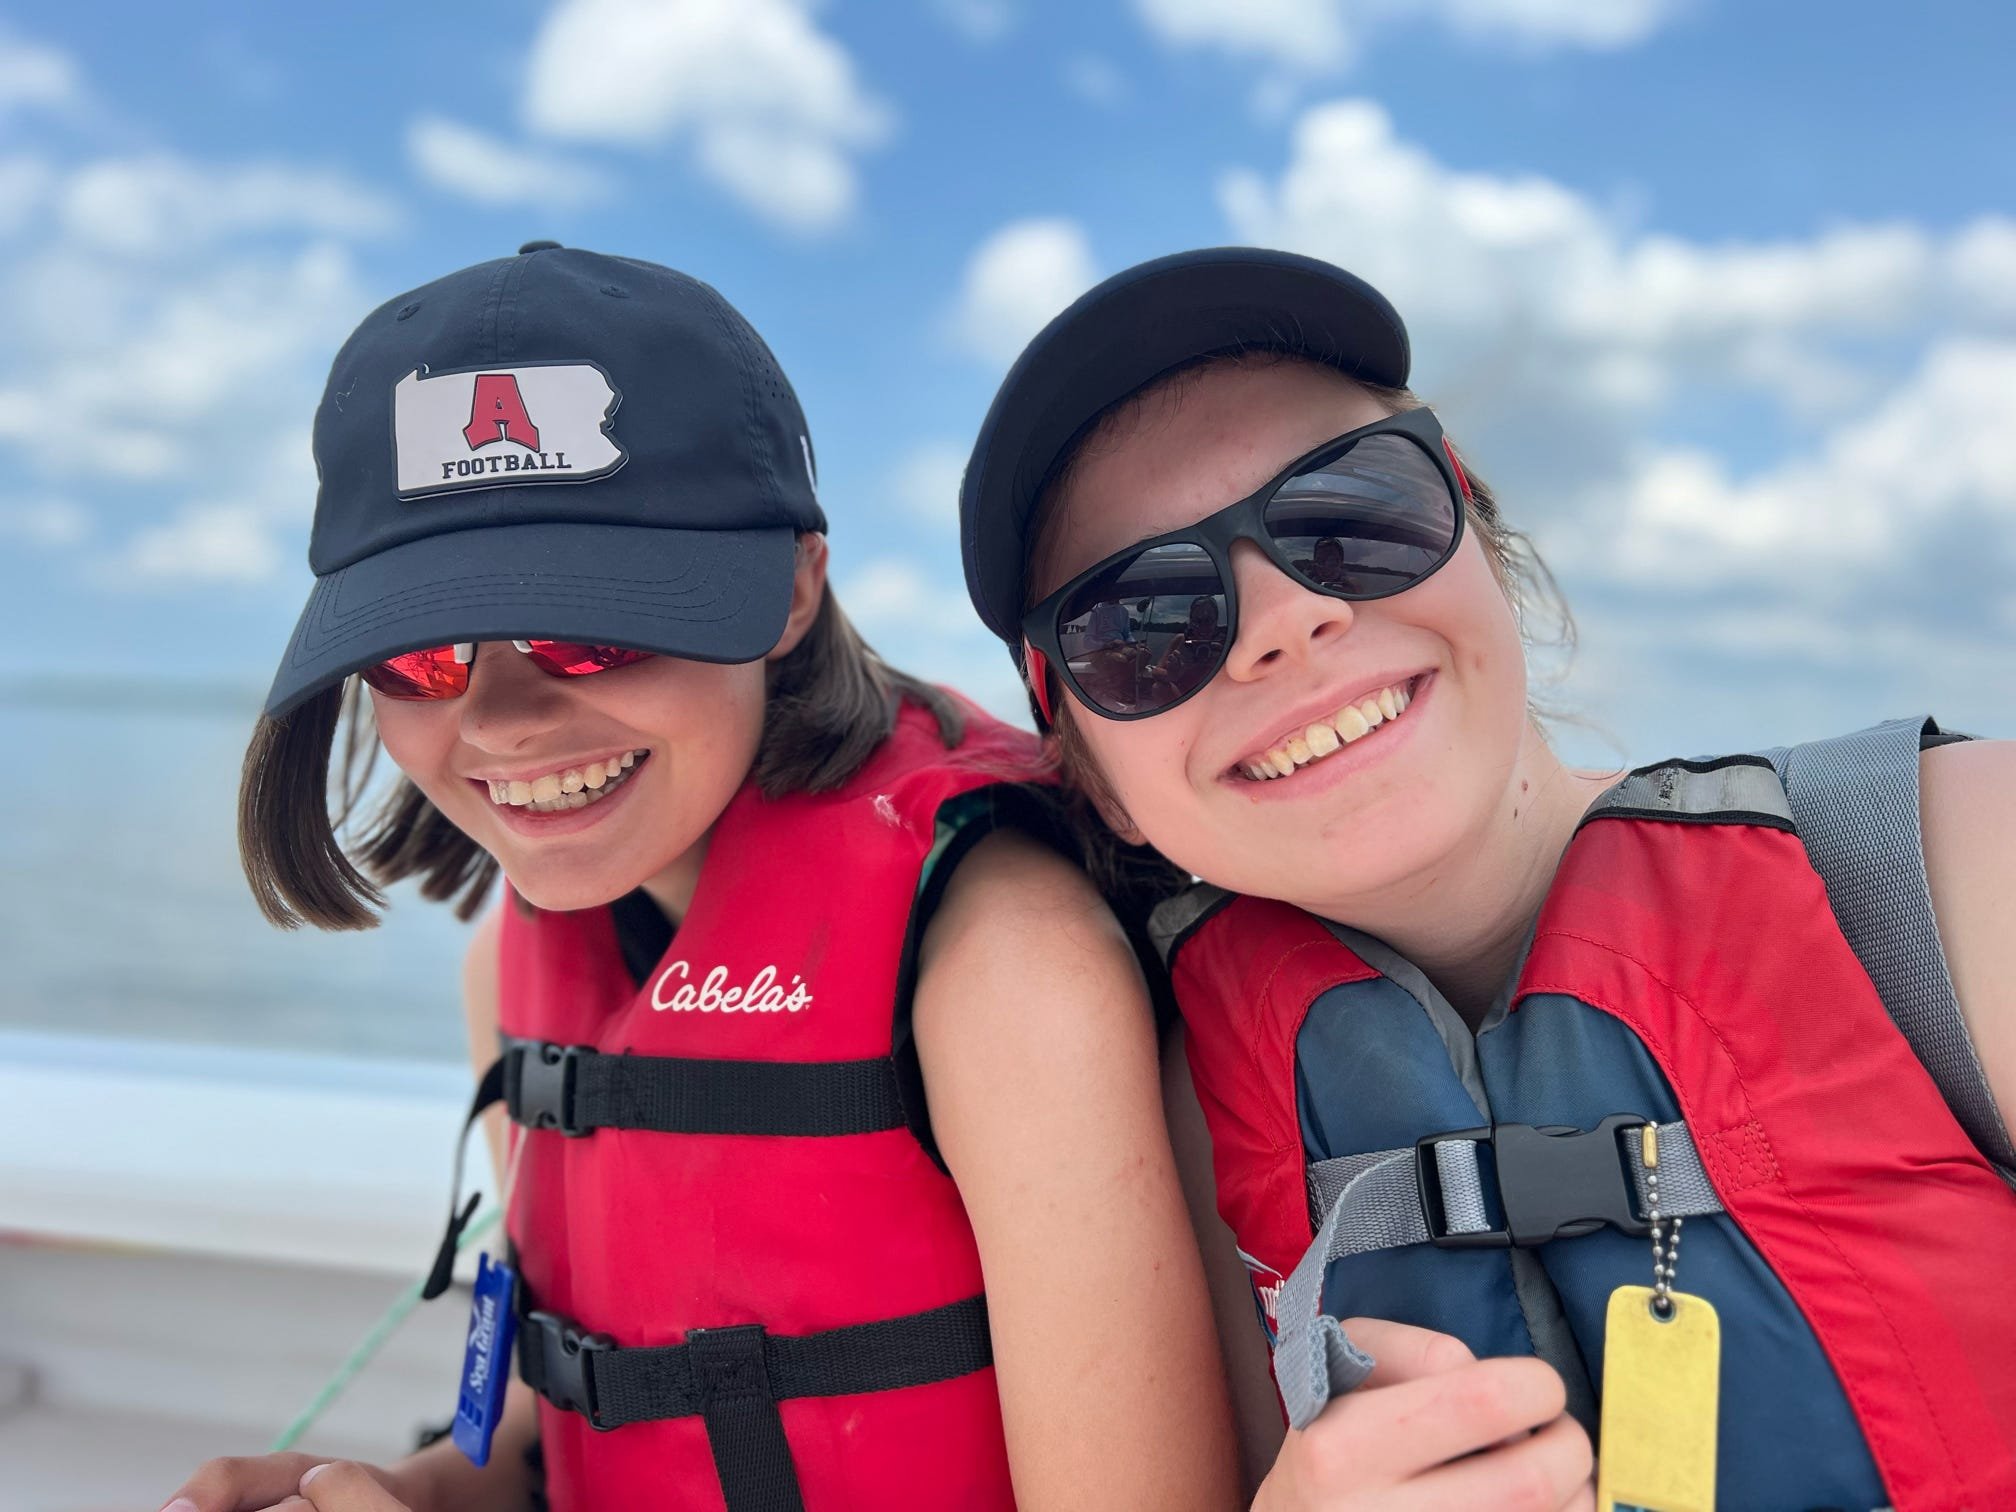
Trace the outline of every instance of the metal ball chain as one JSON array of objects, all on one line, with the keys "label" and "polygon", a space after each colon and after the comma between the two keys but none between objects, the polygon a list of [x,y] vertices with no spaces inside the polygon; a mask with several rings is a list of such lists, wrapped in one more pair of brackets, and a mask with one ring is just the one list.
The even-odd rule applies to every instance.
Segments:
[{"label": "metal ball chain", "polygon": [[1654,1297],[1650,1306],[1661,1320],[1670,1319],[1675,1311],[1670,1289],[1676,1272],[1681,1228],[1685,1219],[1677,1216],[1670,1220],[1670,1236],[1660,1213],[1659,1178],[1656,1169],[1649,1168],[1645,1171],[1647,1191],[1648,1221],[1650,1225],[1654,1260]]}]

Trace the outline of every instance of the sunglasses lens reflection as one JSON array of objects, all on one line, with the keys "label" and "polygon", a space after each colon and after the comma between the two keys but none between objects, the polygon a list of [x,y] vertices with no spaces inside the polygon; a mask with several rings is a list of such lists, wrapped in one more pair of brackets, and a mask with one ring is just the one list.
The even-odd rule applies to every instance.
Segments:
[{"label": "sunglasses lens reflection", "polygon": [[1169,706],[1203,684],[1217,669],[1225,654],[1230,617],[1224,586],[1215,563],[1202,547],[1185,542],[1151,548],[1110,568],[1079,587],[1060,608],[1056,629],[1070,680],[1102,712],[1119,715],[1145,714]]},{"label": "sunglasses lens reflection", "polygon": [[542,670],[558,676],[581,676],[628,665],[650,657],[653,653],[618,647],[550,640],[531,640],[529,656]]},{"label": "sunglasses lens reflection", "polygon": [[405,653],[364,669],[361,677],[376,691],[391,698],[413,700],[449,698],[459,695],[468,686],[469,666],[456,660],[452,647],[438,647]]},{"label": "sunglasses lens reflection", "polygon": [[[367,684],[387,697],[410,700],[449,699],[461,695],[469,687],[470,665],[456,660],[452,645],[404,653],[365,669],[361,675]],[[569,679],[629,665],[649,658],[656,653],[612,646],[549,640],[523,641],[529,659],[545,674]]]},{"label": "sunglasses lens reflection", "polygon": [[1358,597],[1382,596],[1404,589],[1433,571],[1448,553],[1457,531],[1456,504],[1442,473],[1426,449],[1401,435],[1371,436],[1325,466],[1287,480],[1274,494],[1265,511],[1266,529],[1299,574],[1313,586]]}]

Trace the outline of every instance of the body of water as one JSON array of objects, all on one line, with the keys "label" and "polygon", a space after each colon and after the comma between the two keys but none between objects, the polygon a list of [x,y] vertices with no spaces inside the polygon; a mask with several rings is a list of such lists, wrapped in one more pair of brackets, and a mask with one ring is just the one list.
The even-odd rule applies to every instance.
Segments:
[{"label": "body of water", "polygon": [[0,741],[15,777],[0,790],[0,960],[0,1026],[135,1039],[222,1043],[258,1048],[459,1061],[464,1055],[458,981],[468,930],[443,906],[400,888],[381,928],[357,934],[275,930],[256,911],[236,861],[235,804],[240,763],[258,698],[230,689],[180,690],[171,696],[65,698],[47,691],[0,691]]}]

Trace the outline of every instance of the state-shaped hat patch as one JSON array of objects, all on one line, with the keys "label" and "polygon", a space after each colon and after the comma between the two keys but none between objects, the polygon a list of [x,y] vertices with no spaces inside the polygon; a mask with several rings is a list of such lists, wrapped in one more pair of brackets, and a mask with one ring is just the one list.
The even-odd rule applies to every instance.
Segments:
[{"label": "state-shaped hat patch", "polygon": [[398,497],[408,499],[461,490],[538,483],[583,482],[611,474],[628,459],[608,430],[622,395],[596,363],[565,361],[431,373],[421,367],[397,382],[394,397],[394,446]]}]

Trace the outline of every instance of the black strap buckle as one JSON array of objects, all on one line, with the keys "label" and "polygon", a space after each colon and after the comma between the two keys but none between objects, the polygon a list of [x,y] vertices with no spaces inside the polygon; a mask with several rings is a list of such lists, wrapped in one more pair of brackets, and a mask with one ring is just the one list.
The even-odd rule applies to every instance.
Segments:
[{"label": "black strap buckle", "polygon": [[525,1382],[559,1408],[577,1412],[598,1431],[609,1431],[598,1419],[592,1360],[615,1345],[608,1335],[587,1333],[571,1320],[550,1312],[535,1309],[524,1316],[520,1337],[520,1373]]},{"label": "black strap buckle", "polygon": [[[1636,1213],[1635,1192],[1619,1137],[1623,1129],[1645,1126],[1651,1121],[1640,1115],[1613,1114],[1592,1130],[1505,1124],[1432,1134],[1416,1142],[1417,1185],[1430,1242],[1442,1248],[1532,1247],[1559,1238],[1579,1237],[1608,1224],[1632,1236],[1648,1236],[1651,1227]],[[1450,1232],[1434,1146],[1459,1140],[1490,1146],[1504,1227],[1471,1232]]]},{"label": "black strap buckle", "polygon": [[534,1041],[513,1046],[519,1066],[515,1077],[506,1079],[507,1094],[515,1087],[515,1096],[507,1096],[507,1104],[514,1121],[531,1128],[556,1131],[568,1137],[582,1137],[594,1131],[575,1123],[574,1099],[578,1066],[583,1058],[597,1053],[591,1047]]}]

